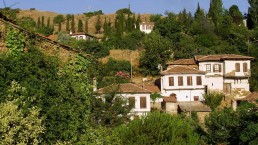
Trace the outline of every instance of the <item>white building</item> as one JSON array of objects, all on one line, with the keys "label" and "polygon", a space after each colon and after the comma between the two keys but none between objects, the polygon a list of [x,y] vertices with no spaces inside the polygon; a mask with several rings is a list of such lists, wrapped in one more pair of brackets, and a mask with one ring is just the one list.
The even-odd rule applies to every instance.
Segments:
[{"label": "white building", "polygon": [[161,75],[161,92],[162,96],[166,97],[169,96],[173,96],[175,97],[177,102],[188,101],[202,101],[203,99],[203,95],[205,92],[204,80],[205,78],[205,72],[201,71],[197,69],[183,66],[174,66],[169,69],[164,71],[160,73]]},{"label": "white building", "polygon": [[70,32],[70,36],[76,39],[77,40],[83,39],[84,40],[92,40],[97,38],[93,36],[92,35],[81,32],[75,33]]},{"label": "white building", "polygon": [[205,84],[207,86],[208,90],[220,91],[226,94],[230,94],[234,91],[249,91],[249,79],[251,76],[251,70],[250,66],[251,64],[251,60],[255,58],[252,57],[239,55],[231,54],[224,54],[222,55],[217,55],[199,56],[195,56],[196,63],[198,64],[199,68],[199,70],[205,71],[206,72],[204,85]]},{"label": "white building", "polygon": [[225,94],[230,94],[236,91],[238,92],[243,91],[249,92],[249,79],[251,75],[251,71],[250,64],[253,57],[231,54],[223,54],[220,55],[195,56],[194,59],[182,59],[175,61],[167,63],[168,69],[162,72],[161,73],[161,93],[163,97],[170,96],[175,96],[178,102],[182,101],[186,101],[203,100],[203,94],[208,91],[217,91],[221,92]]},{"label": "white building", "polygon": [[112,92],[117,94],[115,95],[122,97],[127,100],[128,100],[128,103],[132,103],[133,108],[130,112],[134,115],[140,116],[144,115],[149,112],[150,112],[150,97],[151,91],[150,91],[139,86],[135,84],[131,83],[127,83],[125,84],[113,85],[103,88],[97,90],[97,93],[104,95]]},{"label": "white building", "polygon": [[147,34],[151,33],[152,29],[153,31],[154,26],[154,22],[142,22],[138,25],[140,25],[140,31],[141,31]]}]

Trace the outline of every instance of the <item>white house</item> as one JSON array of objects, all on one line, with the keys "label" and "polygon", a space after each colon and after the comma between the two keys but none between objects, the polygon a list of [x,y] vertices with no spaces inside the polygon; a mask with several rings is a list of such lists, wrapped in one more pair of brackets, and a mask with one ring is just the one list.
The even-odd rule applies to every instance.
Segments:
[{"label": "white house", "polygon": [[142,22],[138,25],[140,25],[140,31],[141,31],[147,34],[151,33],[151,31],[152,31],[154,26],[154,22]]},{"label": "white house", "polygon": [[183,66],[176,66],[172,67],[167,70],[161,72],[161,92],[162,96],[166,97],[169,96],[174,96],[177,102],[188,101],[202,101],[203,99],[203,95],[205,92],[204,80],[205,78],[205,72],[194,68]]},{"label": "white house", "polygon": [[70,34],[69,35],[74,38],[78,40],[82,39],[85,40],[91,40],[96,39],[96,37],[92,35],[81,32],[75,33],[70,32]]},{"label": "white house", "polygon": [[133,108],[131,111],[132,114],[140,116],[144,115],[148,112],[150,112],[150,97],[151,91],[150,91],[139,86],[135,84],[131,83],[125,83],[127,84],[123,84],[115,85],[103,88],[97,90],[97,93],[104,95],[110,92],[115,92],[117,96],[120,96],[129,101],[128,102],[128,103],[132,103]]},{"label": "white house", "polygon": [[223,54],[221,55],[215,55],[199,56],[195,56],[196,63],[198,64],[199,68],[199,70],[204,71],[206,72],[204,84],[205,85],[207,86],[208,90],[220,91],[226,94],[230,94],[234,91],[249,91],[249,79],[251,75],[251,70],[250,66],[251,60],[255,59],[252,57],[239,55],[231,54]]},{"label": "white house", "polygon": [[208,55],[204,56],[198,55],[193,58],[195,59],[182,59],[167,63],[167,70],[161,72],[161,94],[165,97],[169,96],[171,97],[176,96],[176,102],[185,101],[203,100],[202,95],[209,90],[210,91],[217,91],[221,92],[225,94],[230,94],[234,92],[249,92],[249,79],[251,75],[250,62],[255,58],[247,56],[232,54],[222,54],[220,55]]}]

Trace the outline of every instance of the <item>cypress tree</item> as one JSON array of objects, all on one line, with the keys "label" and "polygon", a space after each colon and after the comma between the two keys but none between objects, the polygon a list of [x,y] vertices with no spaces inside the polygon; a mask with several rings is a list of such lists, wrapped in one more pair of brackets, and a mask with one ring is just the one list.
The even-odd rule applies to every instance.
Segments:
[{"label": "cypress tree", "polygon": [[222,0],[210,0],[210,8],[208,14],[209,17],[212,18],[213,21],[215,25],[216,26],[220,25],[222,21],[223,17],[223,11],[222,4]]},{"label": "cypress tree", "polygon": [[96,33],[98,33],[99,35],[101,28],[101,27],[100,14],[99,16],[98,14],[96,24],[95,25]]},{"label": "cypress tree", "polygon": [[248,15],[251,21],[250,23],[252,24],[251,27],[252,28],[258,27],[258,0],[248,0],[248,1],[250,5],[248,12]]},{"label": "cypress tree", "polygon": [[68,14],[66,16],[66,31],[69,32],[70,30],[70,18]]},{"label": "cypress tree", "polygon": [[79,19],[78,24],[78,32],[83,32],[83,23],[81,19]]},{"label": "cypress tree", "polygon": [[74,15],[72,15],[71,18],[71,31],[74,32],[75,32],[75,28]]},{"label": "cypress tree", "polygon": [[42,19],[41,24],[42,22],[41,26],[44,27],[45,26],[44,21],[44,16],[42,16]]},{"label": "cypress tree", "polygon": [[88,33],[88,18],[86,16],[85,25],[85,33]]},{"label": "cypress tree", "polygon": [[132,19],[130,14],[129,12],[127,19],[127,31],[130,32],[132,31]]},{"label": "cypress tree", "polygon": [[41,24],[40,19],[40,17],[38,17],[37,26],[39,28]]},{"label": "cypress tree", "polygon": [[50,17],[48,17],[47,22],[47,27],[50,27]]},{"label": "cypress tree", "polygon": [[140,22],[141,22],[140,18],[140,14],[139,13],[136,21],[136,29],[139,30],[140,30]]}]

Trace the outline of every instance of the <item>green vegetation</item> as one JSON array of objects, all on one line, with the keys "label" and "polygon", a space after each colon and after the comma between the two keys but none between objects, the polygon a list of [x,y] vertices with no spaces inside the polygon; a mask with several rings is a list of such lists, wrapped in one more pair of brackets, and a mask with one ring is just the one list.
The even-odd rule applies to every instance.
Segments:
[{"label": "green vegetation", "polygon": [[87,17],[90,17],[98,15],[102,15],[105,14],[101,11],[103,10],[97,10],[99,11],[87,12],[83,14]]},{"label": "green vegetation", "polygon": [[224,99],[222,98],[225,98],[224,94],[217,92],[208,92],[208,93],[203,95],[205,100],[205,104],[209,106],[212,110],[214,110],[220,105],[222,100]]}]

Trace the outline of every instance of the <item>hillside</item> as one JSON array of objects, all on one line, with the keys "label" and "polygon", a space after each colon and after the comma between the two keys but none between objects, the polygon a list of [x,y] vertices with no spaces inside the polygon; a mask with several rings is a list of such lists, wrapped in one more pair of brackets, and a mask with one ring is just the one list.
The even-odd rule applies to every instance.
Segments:
[{"label": "hillside", "polygon": [[[53,20],[55,16],[60,15],[57,13],[45,11],[33,10],[20,10],[20,12],[16,15],[20,18],[25,17],[29,17],[33,18],[36,23],[38,19],[38,17],[44,16],[45,18],[44,20],[46,25],[47,22],[47,18],[50,17],[50,22],[51,26],[53,24]],[[95,25],[97,18],[97,16],[93,16],[91,17],[90,17],[88,22],[89,26],[89,32],[90,34],[94,34],[95,32]],[[103,14],[105,15],[101,15],[100,17],[102,24],[104,23],[104,19],[106,18],[111,20],[112,25],[114,25],[115,20],[116,16],[116,14]],[[78,22],[80,18],[83,22],[83,25],[85,25],[85,22],[86,18],[84,14],[74,14],[75,18],[75,30],[77,30]],[[150,18],[151,14],[141,14],[141,21],[149,21],[149,16]],[[65,30],[66,22],[62,23],[62,30],[65,31]],[[57,25],[55,25],[55,32],[58,30]],[[64,17],[66,16],[64,13]]]}]

